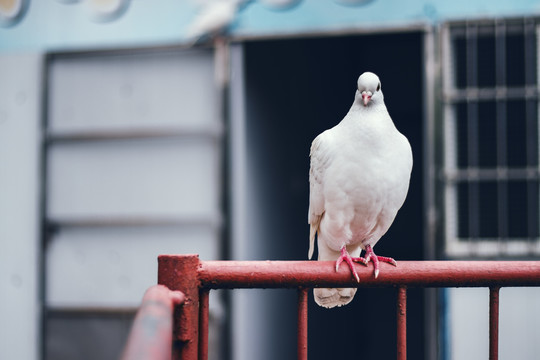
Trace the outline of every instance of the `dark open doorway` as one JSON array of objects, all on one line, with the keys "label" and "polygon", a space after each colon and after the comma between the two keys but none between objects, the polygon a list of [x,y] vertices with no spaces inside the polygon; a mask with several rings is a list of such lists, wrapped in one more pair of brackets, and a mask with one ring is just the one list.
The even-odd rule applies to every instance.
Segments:
[{"label": "dark open doorway", "polygon": [[[387,106],[398,129],[407,136],[413,148],[414,165],[409,195],[389,232],[377,245],[376,252],[402,260],[421,260],[423,256],[423,120],[423,32],[406,32],[319,38],[255,41],[244,43],[247,156],[248,194],[254,198],[248,211],[257,226],[247,233],[254,249],[252,259],[306,259],[308,246],[307,214],[309,193],[308,175],[310,143],[320,132],[337,124],[347,112],[353,100],[358,76],[365,71],[372,71],[380,76]],[[353,302],[343,308],[328,310],[316,306],[310,293],[309,318],[309,359],[357,358],[370,359],[395,358],[395,292],[391,289],[360,289]],[[258,359],[294,359],[295,333],[295,319],[294,294],[284,290],[265,292],[264,310],[267,339]],[[411,289],[409,293],[408,328],[409,358],[424,359],[424,304],[422,291]]]}]

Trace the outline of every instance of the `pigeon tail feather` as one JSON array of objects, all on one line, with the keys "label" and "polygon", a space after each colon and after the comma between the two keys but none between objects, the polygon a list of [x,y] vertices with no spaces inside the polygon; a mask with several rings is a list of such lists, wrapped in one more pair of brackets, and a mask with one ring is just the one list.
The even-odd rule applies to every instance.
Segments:
[{"label": "pigeon tail feather", "polygon": [[320,306],[327,308],[331,308],[338,307],[346,305],[352,301],[357,290],[357,288],[315,288],[314,291],[314,299],[316,303]]}]

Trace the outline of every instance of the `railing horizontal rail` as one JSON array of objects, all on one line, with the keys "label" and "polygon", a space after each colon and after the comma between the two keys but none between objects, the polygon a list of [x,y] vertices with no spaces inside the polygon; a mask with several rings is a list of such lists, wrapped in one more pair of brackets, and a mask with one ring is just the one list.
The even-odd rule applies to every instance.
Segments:
[{"label": "railing horizontal rail", "polygon": [[200,261],[198,275],[201,287],[213,289],[226,288],[284,288],[313,287],[390,287],[400,285],[410,287],[443,287],[540,286],[540,261],[399,261],[397,267],[383,265],[377,280],[373,276],[373,270],[371,266],[356,265],[360,278],[359,284],[351,276],[350,270],[345,266],[340,267],[339,271],[335,272],[335,262],[327,261]]},{"label": "railing horizontal rail", "polygon": [[490,287],[490,360],[496,360],[498,356],[498,333],[499,289],[503,287],[540,286],[540,261],[399,261],[397,267],[383,264],[378,278],[374,279],[372,266],[356,265],[360,280],[360,284],[354,280],[347,265],[340,267],[338,272],[334,261],[200,261],[197,255],[160,255],[158,259],[158,283],[165,285],[172,290],[180,290],[185,296],[185,300],[175,313],[174,320],[172,359],[208,360],[208,309],[209,293],[211,289],[254,288],[296,288],[298,292],[298,359],[307,360],[307,305],[308,289],[318,287],[396,287],[398,291],[397,295],[397,359],[406,360],[406,291],[410,287]]}]

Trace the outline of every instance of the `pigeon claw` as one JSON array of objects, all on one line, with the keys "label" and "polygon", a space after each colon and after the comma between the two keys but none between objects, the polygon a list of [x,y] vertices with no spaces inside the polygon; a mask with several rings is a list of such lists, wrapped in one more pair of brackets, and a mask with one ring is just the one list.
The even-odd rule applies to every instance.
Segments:
[{"label": "pigeon claw", "polygon": [[354,265],[353,259],[347,251],[345,246],[341,248],[341,254],[339,258],[337,259],[336,264],[336,272],[338,271],[340,264],[344,261],[347,263],[354,277],[359,284],[360,280],[360,279]]},{"label": "pigeon claw", "polygon": [[365,257],[354,258],[353,261],[362,263],[363,265],[367,266],[370,261],[373,262],[374,268],[374,278],[378,278],[379,272],[379,262],[385,262],[397,267],[397,262],[393,258],[380,256],[377,256],[370,245],[367,245],[365,249]]}]

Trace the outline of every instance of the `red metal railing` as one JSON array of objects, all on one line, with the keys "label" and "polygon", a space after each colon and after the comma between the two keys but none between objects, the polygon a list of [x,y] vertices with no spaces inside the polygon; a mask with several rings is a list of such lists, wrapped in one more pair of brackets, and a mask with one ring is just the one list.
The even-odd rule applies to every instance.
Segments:
[{"label": "red metal railing", "polygon": [[[352,278],[348,268],[342,266],[337,273],[333,262],[304,261],[200,261],[197,255],[161,255],[158,259],[158,283],[172,290],[180,290],[185,296],[185,301],[177,303],[174,315],[172,358],[187,360],[206,360],[208,356],[208,325],[209,293],[210,289],[237,288],[298,288],[298,359],[307,359],[307,306],[308,288],[317,287],[397,287],[397,360],[406,360],[406,296],[408,287],[490,287],[490,332],[489,359],[494,360],[498,358],[498,322],[499,288],[509,286],[540,286],[540,261],[478,261],[474,262],[456,261],[400,261],[398,267],[386,266],[377,279],[373,278],[371,268],[358,266],[357,270],[362,280],[359,285]],[[127,345],[128,350],[134,341],[132,333],[137,333],[135,325]]]}]

